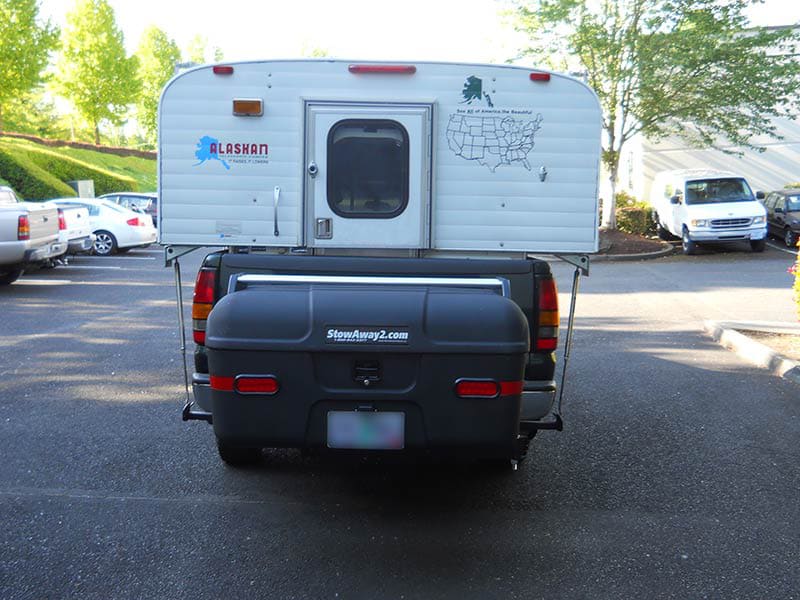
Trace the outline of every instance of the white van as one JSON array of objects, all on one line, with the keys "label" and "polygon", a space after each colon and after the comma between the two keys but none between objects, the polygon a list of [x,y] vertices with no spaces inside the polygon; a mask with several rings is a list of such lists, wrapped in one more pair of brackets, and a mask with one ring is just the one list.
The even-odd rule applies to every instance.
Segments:
[{"label": "white van", "polygon": [[754,193],[745,179],[731,172],[707,170],[677,170],[662,172],[656,175],[650,194],[650,203],[653,208],[653,217],[658,227],[659,235],[663,238],[673,235],[682,239],[682,246],[684,254],[695,254],[698,243],[709,242],[717,243],[749,240],[752,251],[763,252],[766,242],[766,217],[765,208],[758,200],[764,197],[763,192]]}]

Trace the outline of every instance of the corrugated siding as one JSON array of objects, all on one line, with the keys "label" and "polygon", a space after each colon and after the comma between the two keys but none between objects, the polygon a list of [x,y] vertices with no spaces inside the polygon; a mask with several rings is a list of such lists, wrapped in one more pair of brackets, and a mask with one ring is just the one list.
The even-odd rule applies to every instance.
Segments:
[{"label": "corrugated siding", "polygon": [[[330,61],[237,63],[232,76],[213,75],[210,67],[188,72],[175,79],[163,94],[160,116],[160,241],[166,244],[236,245],[241,244],[292,246],[303,245],[303,100],[434,102],[435,108],[433,128],[434,152],[432,248],[447,250],[559,252],[592,252],[597,250],[597,188],[600,142],[600,110],[594,94],[580,82],[554,74],[549,82],[530,82],[528,69],[497,66],[417,63],[416,75],[350,75],[347,62]],[[507,117],[512,128],[522,128],[540,118],[537,131],[522,140],[534,145],[508,164],[491,165],[467,158],[473,150],[450,148],[447,131],[452,114],[491,129]],[[230,169],[213,159],[201,163],[195,156],[201,137],[210,136],[224,143],[267,143],[269,148],[267,162],[249,163],[228,161]],[[265,115],[259,118],[232,117],[232,98],[264,98]],[[469,77],[480,81],[482,95],[468,104],[463,93]],[[273,187],[281,186],[278,238],[273,233]],[[496,141],[475,128],[470,139],[486,152]],[[548,172],[545,182],[540,181],[539,171],[543,165]]]}]

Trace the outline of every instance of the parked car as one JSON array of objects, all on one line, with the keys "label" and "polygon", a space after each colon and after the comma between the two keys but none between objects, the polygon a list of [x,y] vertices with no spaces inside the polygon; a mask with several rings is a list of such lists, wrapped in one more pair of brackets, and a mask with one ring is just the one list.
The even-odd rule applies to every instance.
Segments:
[{"label": "parked car", "polygon": [[795,247],[800,236],[800,189],[784,189],[770,192],[764,201],[767,214],[768,233],[782,239],[787,247]]},{"label": "parked car", "polygon": [[0,186],[0,285],[7,285],[16,280],[28,266],[44,263],[62,255],[66,252],[66,245],[58,240],[58,216],[56,208],[33,203],[20,201],[11,188]]},{"label": "parked car", "polygon": [[102,199],[80,198],[62,198],[49,201],[45,203],[64,208],[78,206],[86,207],[89,212],[89,220],[92,231],[96,237],[93,248],[95,254],[105,256],[120,252],[124,252],[135,247],[145,247],[156,241],[157,234],[150,218],[143,214]]},{"label": "parked car", "polygon": [[150,215],[154,226],[158,227],[158,209],[157,194],[153,193],[119,192],[121,193],[110,193],[99,196],[99,198],[113,202],[127,208]]}]

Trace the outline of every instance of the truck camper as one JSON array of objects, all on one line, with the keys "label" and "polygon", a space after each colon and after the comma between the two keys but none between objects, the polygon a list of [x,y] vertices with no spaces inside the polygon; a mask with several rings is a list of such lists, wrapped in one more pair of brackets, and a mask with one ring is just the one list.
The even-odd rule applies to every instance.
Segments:
[{"label": "truck camper", "polygon": [[[576,287],[598,245],[597,196],[602,111],[595,95],[584,83],[569,76],[517,67],[465,64],[290,60],[246,62],[199,67],[177,75],[164,89],[159,110],[159,240],[175,270],[180,305],[180,257],[197,248],[217,247],[204,260],[197,276],[192,306],[194,365],[182,418],[211,422],[221,458],[231,466],[257,461],[263,448],[287,447],[335,453],[380,454],[450,453],[519,463],[538,429],[562,429],[555,360],[560,322],[556,284],[544,255],[555,255],[575,266],[568,324],[571,333]],[[569,353],[568,332],[561,382]]]}]

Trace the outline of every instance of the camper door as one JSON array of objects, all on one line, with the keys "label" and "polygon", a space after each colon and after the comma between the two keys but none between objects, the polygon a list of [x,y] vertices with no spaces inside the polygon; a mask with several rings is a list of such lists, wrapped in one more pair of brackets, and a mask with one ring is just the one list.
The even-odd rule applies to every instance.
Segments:
[{"label": "camper door", "polygon": [[426,104],[340,103],[308,101],[305,106],[306,156],[305,201],[308,245],[318,247],[353,248],[420,248],[429,246],[429,225],[432,106]]}]

